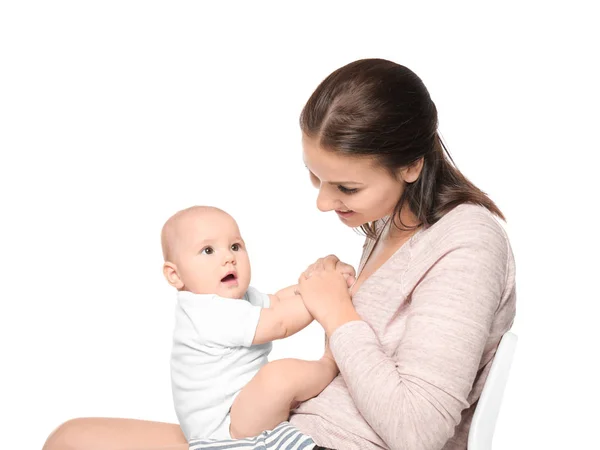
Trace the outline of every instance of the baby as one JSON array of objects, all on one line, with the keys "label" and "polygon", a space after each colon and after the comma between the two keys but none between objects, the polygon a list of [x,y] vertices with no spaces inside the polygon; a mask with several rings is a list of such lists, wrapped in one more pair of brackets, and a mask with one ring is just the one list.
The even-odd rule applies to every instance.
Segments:
[{"label": "baby", "polygon": [[177,417],[187,440],[200,438],[223,439],[237,439],[258,435],[288,419],[290,410],[302,402],[319,394],[337,375],[338,369],[328,349],[319,361],[284,359],[268,362],[273,340],[285,338],[305,328],[313,319],[306,309],[300,295],[295,293],[296,285],[285,288],[272,295],[262,293],[250,286],[251,270],[248,254],[236,222],[230,215],[217,208],[205,206],[193,206],[174,214],[163,226],[161,237],[164,260],[163,273],[169,283],[178,290],[171,364],[172,390]]}]

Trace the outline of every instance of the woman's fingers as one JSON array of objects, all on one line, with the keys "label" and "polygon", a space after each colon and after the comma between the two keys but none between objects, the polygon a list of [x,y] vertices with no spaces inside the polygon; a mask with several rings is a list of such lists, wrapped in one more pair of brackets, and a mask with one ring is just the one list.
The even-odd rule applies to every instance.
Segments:
[{"label": "woman's fingers", "polygon": [[308,279],[310,276],[310,275],[314,269],[314,264],[312,264],[303,272],[302,276],[304,279]]},{"label": "woman's fingers", "polygon": [[335,270],[343,274],[347,274],[351,276],[351,277],[355,277],[356,273],[354,267],[339,260],[337,261]]},{"label": "woman's fingers", "polygon": [[316,262],[309,266],[305,272],[301,275],[306,279],[308,279],[312,273],[318,270],[334,270],[342,274],[347,274],[351,276],[351,277],[355,277],[355,270],[351,265],[341,262],[336,255],[331,254],[323,258],[319,258]]},{"label": "woman's fingers", "polygon": [[322,263],[324,270],[335,270],[336,268],[337,263],[339,262],[339,258],[336,257],[338,256],[332,255],[327,255],[329,256],[325,257]]},{"label": "woman's fingers", "polygon": [[310,265],[303,274],[304,278],[308,279],[313,271],[317,270],[321,268],[322,268],[323,262],[323,258],[319,258],[316,262]]},{"label": "woman's fingers", "polygon": [[344,277],[348,282],[349,287],[353,283],[356,275],[355,270],[351,265],[341,262],[336,255],[330,254],[324,258],[320,258],[314,263],[309,266],[301,275],[299,279],[309,279],[312,273],[318,270],[334,270],[344,275]]}]

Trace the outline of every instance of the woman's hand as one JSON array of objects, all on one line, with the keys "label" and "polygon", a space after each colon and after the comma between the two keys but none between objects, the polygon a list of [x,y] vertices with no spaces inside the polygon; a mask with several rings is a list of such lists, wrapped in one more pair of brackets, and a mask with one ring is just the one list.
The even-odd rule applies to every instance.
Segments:
[{"label": "woman's hand", "polygon": [[[339,259],[333,255],[329,255],[311,266],[311,270],[303,273],[299,279],[298,290],[308,311],[323,327],[327,336],[331,336],[338,327],[348,322],[361,319],[354,308],[348,288],[350,274],[347,278],[335,269]],[[353,268],[351,278],[354,278]]]},{"label": "woman's hand", "polygon": [[346,280],[348,288],[349,288],[354,284],[356,275],[355,270],[352,266],[341,261],[334,255],[329,255],[325,258],[320,258],[314,263],[309,266],[300,277],[304,276],[307,278],[309,278],[312,272],[317,268],[322,269],[324,261],[329,258],[336,260],[335,269],[336,271],[343,275]]}]

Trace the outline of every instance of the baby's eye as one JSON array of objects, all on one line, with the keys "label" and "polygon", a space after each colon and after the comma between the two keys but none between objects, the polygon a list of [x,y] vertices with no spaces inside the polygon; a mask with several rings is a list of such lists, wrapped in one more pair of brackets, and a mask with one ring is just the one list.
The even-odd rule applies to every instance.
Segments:
[{"label": "baby's eye", "polygon": [[208,246],[209,247],[205,247],[201,252],[201,253],[205,253],[205,254],[209,255],[213,253],[214,253],[214,251],[212,247]]},{"label": "baby's eye", "polygon": [[236,243],[232,245],[231,248],[234,251],[239,251],[241,247],[241,244],[237,243]]}]

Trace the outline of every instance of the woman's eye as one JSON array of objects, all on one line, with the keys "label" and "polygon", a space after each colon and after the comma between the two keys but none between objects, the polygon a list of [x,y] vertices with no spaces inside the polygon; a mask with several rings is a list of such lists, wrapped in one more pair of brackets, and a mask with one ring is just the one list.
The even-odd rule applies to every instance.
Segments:
[{"label": "woman's eye", "polygon": [[[350,195],[355,193],[359,191],[359,189],[355,188],[347,188],[341,185],[336,186],[340,192]],[[318,177],[315,176],[313,172],[309,170],[309,173],[310,179],[314,187],[319,187],[320,185],[320,181]]]},{"label": "woman's eye", "polygon": [[201,252],[202,253],[204,253],[209,255],[213,253],[214,251],[212,247],[208,247],[204,248]]},{"label": "woman's eye", "polygon": [[234,251],[239,251],[239,250],[241,247],[241,245],[237,243],[231,246],[231,249]]},{"label": "woman's eye", "polygon": [[342,193],[347,194],[353,194],[359,191],[358,190],[357,188],[350,189],[340,185],[338,185],[338,188]]}]

